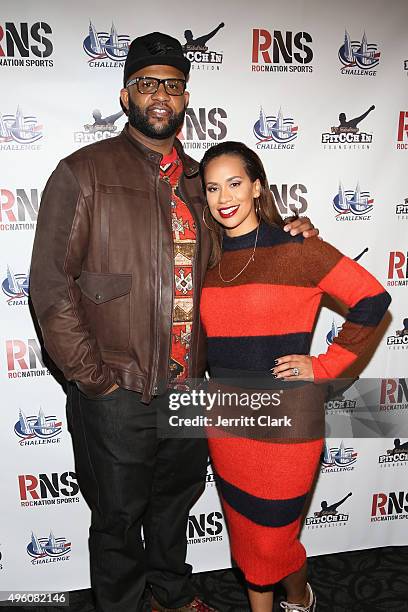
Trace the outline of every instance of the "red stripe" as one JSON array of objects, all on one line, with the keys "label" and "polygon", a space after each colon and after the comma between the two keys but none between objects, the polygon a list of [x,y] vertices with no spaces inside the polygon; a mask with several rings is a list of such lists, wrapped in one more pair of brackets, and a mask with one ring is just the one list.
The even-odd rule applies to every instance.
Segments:
[{"label": "red stripe", "polygon": [[285,333],[311,332],[320,300],[321,292],[320,288],[277,285],[271,284],[251,284],[233,287],[205,287],[202,292],[201,303],[201,317],[208,336],[213,337],[267,336]]},{"label": "red stripe", "polygon": [[232,556],[243,572],[247,581],[260,586],[274,584],[289,574],[298,570],[304,563],[306,559],[305,549],[298,539],[300,521],[299,519],[287,526],[276,528],[265,527],[258,525],[241,515],[224,502],[223,504],[229,529]]},{"label": "red stripe", "polygon": [[322,439],[299,443],[286,444],[272,443],[242,438],[209,438],[210,453],[215,469],[223,479],[250,494],[265,499],[286,499],[301,496],[308,492],[311,486],[322,448]]},{"label": "red stripe", "polygon": [[329,348],[327,352],[316,357],[312,357],[312,364],[315,381],[330,378],[335,378],[355,361],[358,356],[335,342]]},{"label": "red stripe", "polygon": [[383,286],[364,268],[354,261],[344,256],[319,283],[319,287],[326,293],[344,302],[347,306],[352,307],[363,298],[372,297],[379,294],[384,291]]}]

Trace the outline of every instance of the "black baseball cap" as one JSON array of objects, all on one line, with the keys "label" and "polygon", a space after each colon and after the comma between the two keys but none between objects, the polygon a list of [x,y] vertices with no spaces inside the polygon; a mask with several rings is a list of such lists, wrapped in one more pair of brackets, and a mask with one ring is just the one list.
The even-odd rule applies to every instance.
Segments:
[{"label": "black baseball cap", "polygon": [[166,65],[173,66],[180,70],[187,79],[190,69],[191,63],[184,55],[182,46],[178,40],[166,34],[158,32],[153,32],[143,36],[135,38],[130,45],[124,68],[124,86],[132,74],[145,66],[154,65]]}]

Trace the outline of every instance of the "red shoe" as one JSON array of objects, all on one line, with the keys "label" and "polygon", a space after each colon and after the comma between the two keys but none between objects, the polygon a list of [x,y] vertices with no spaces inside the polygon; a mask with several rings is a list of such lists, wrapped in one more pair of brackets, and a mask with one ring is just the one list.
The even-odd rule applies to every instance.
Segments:
[{"label": "red shoe", "polygon": [[169,608],[165,607],[158,603],[156,599],[152,596],[152,612],[218,612],[218,610],[210,606],[197,597],[193,601],[186,605],[181,607],[175,608]]}]

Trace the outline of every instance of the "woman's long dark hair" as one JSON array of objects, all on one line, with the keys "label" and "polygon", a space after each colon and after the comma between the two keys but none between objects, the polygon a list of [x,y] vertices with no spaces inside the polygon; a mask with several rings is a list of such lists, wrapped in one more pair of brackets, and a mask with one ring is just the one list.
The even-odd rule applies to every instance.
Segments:
[{"label": "woman's long dark hair", "polygon": [[[278,211],[273,197],[271,192],[263,165],[258,155],[244,144],[240,142],[230,141],[226,141],[207,149],[200,163],[200,175],[204,192],[206,192],[204,179],[206,168],[209,162],[223,155],[234,155],[240,158],[244,166],[246,172],[251,181],[254,182],[258,179],[260,182],[260,195],[257,200],[259,204],[259,219],[271,225],[277,225],[283,228],[284,222]],[[209,214],[204,210],[206,224],[211,228],[212,251],[210,259],[209,266],[213,267],[220,261],[222,252],[222,245],[223,227]]]}]

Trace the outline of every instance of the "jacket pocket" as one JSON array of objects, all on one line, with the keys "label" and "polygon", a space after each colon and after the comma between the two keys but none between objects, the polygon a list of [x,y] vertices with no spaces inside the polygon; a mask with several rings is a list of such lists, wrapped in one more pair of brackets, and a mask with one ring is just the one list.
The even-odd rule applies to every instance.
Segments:
[{"label": "jacket pocket", "polygon": [[82,292],[82,304],[85,310],[90,327],[101,349],[117,351],[127,349],[129,345],[130,331],[130,294],[132,283],[132,274],[99,273],[82,271],[81,275],[76,281]]}]

